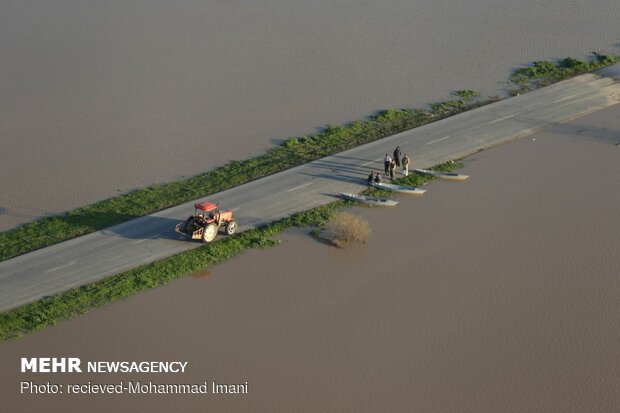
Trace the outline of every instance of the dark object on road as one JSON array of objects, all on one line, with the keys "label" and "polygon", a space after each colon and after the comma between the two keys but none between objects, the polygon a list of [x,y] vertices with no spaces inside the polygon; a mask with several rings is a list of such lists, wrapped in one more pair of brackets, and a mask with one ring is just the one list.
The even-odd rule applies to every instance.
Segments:
[{"label": "dark object on road", "polygon": [[220,228],[224,228],[227,235],[233,235],[237,228],[237,224],[232,215],[232,211],[228,210],[219,210],[218,205],[209,202],[195,203],[195,211],[194,215],[190,216],[187,220],[176,225],[175,230],[178,233],[189,238],[201,240],[206,243],[214,240]]}]

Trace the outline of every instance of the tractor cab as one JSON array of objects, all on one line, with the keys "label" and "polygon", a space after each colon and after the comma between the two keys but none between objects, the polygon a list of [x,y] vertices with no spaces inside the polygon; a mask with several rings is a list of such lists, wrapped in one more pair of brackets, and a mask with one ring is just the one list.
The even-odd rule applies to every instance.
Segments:
[{"label": "tractor cab", "polygon": [[218,204],[214,204],[209,202],[205,202],[201,203],[195,203],[195,210],[194,217],[195,219],[199,217],[204,220],[208,220],[212,222],[216,220],[217,217],[219,221],[219,212]]}]

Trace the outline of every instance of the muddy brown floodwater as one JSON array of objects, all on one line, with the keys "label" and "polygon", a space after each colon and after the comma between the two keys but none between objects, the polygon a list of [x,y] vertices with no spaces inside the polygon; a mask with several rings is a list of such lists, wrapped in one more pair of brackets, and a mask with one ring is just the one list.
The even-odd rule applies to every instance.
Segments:
[{"label": "muddy brown floodwater", "polygon": [[[368,243],[340,250],[312,240],[303,229],[282,234],[283,244],[273,249],[249,251],[197,278],[187,277],[24,338],[0,344],[2,408],[12,412],[193,412],[197,411],[260,412],[290,411],[559,412],[615,412],[620,404],[620,253],[620,148],[615,145],[620,132],[620,105],[468,158],[462,171],[472,176],[466,183],[432,182],[423,198],[400,196],[396,209],[352,209],[372,222],[373,233]],[[174,396],[170,395],[76,396],[18,395],[19,380],[61,383],[114,383],[133,379],[165,383],[248,382],[248,395]],[[181,360],[189,363],[185,374],[19,374],[19,357],[75,356],[85,360]]]},{"label": "muddy brown floodwater", "polygon": [[172,181],[201,173],[232,160],[240,160],[260,154],[287,137],[309,134],[328,124],[340,125],[387,108],[415,107],[447,99],[453,90],[475,89],[485,96],[503,94],[510,71],[533,61],[567,57],[585,58],[590,52],[618,53],[620,4],[617,0],[519,0],[381,0],[298,1],[282,0],[243,1],[193,0],[157,1],[148,0],[35,0],[27,1],[3,1],[0,16],[0,231],[151,184]]}]

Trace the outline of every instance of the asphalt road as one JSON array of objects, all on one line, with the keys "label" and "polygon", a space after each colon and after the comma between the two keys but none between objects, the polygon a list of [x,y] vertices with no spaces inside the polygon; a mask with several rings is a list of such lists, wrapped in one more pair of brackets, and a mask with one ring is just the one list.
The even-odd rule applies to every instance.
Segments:
[{"label": "asphalt road", "polygon": [[[370,170],[383,171],[382,159],[385,153],[391,153],[397,145],[412,157],[413,167],[425,168],[512,140],[615,104],[620,101],[620,64],[593,74],[587,74],[522,95],[511,98],[343,152],[209,196],[207,200],[219,202],[221,207],[233,210],[242,231],[333,201],[339,192],[359,192],[365,188],[365,179]],[[0,263],[0,311],[5,311],[61,291],[92,282],[134,267],[170,256],[202,244],[181,237],[173,231],[175,224],[187,218],[193,211],[194,201],[116,226],[23,255]]]}]

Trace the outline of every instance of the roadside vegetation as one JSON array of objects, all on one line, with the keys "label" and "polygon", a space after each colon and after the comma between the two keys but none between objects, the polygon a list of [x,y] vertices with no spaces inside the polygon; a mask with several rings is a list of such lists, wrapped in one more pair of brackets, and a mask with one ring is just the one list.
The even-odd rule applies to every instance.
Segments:
[{"label": "roadside vegetation", "polygon": [[349,212],[343,211],[335,214],[327,224],[326,229],[328,233],[329,239],[333,245],[342,248],[348,243],[365,243],[368,239],[372,231],[368,220],[360,216]]},{"label": "roadside vegetation", "polygon": [[[88,312],[92,309],[101,307],[109,303],[127,298],[141,291],[164,285],[175,279],[197,272],[203,272],[217,264],[233,258],[247,249],[273,247],[281,243],[271,238],[290,227],[314,227],[316,235],[320,228],[325,228],[338,219],[346,228],[340,228],[333,241],[335,245],[349,241],[365,242],[370,234],[370,225],[353,214],[342,212],[343,208],[357,204],[352,201],[337,201],[332,203],[309,210],[259,228],[219,239],[213,242],[168,258],[135,268],[87,285],[71,289],[0,314],[0,341],[16,338]],[[409,185],[420,186],[432,180],[430,176],[413,173],[406,177],[399,178],[398,182]],[[459,162],[447,162],[430,169],[450,172],[464,165]],[[350,215],[354,218],[342,220],[342,214]],[[367,192],[378,191],[372,187]],[[391,197],[392,191],[385,194]]]},{"label": "roadside vegetation", "polygon": [[316,227],[325,225],[334,213],[350,203],[346,201],[338,201],[290,217],[268,225],[225,238],[156,262],[144,265],[99,281],[50,296],[7,312],[0,314],[0,341],[18,337],[54,325],[63,320],[69,319],[111,302],[123,299],[145,290],[166,284],[175,279],[195,272],[204,270],[234,257],[247,249],[272,247],[280,243],[270,238],[291,226]]},{"label": "roadside vegetation", "polygon": [[[411,171],[407,177],[402,176],[392,181],[385,181],[385,182],[414,187],[422,187],[435,178],[427,174],[411,173]],[[452,172],[463,167],[465,165],[459,160],[457,161],[450,161],[434,166],[428,169],[441,172]],[[361,194],[375,197],[390,198],[397,193],[387,190],[373,187],[366,190]],[[399,169],[398,173],[400,173]]]},{"label": "roadside vegetation", "polygon": [[[428,109],[390,109],[382,111],[366,120],[352,122],[344,126],[328,126],[317,134],[292,138],[261,156],[243,161],[233,161],[212,171],[181,181],[144,188],[59,215],[39,220],[0,234],[0,261],[160,210],[230,188],[261,177],[443,118],[496,101],[497,97],[478,99],[477,92],[469,90],[454,91],[455,99],[430,105]],[[183,253],[112,276],[98,282],[72,289],[4,313],[0,314],[0,340],[14,338],[76,316],[110,302],[126,298],[140,291],[166,284],[172,280],[191,273],[204,270],[233,257],[246,249],[270,247],[280,243],[270,238],[290,226],[323,227],[335,212],[352,203],[347,201],[338,201],[253,230],[247,231]],[[535,62],[532,67],[515,70],[510,79],[524,91],[619,62],[618,57],[595,54],[591,61],[583,62],[570,58],[555,63]],[[413,173],[394,182],[401,184],[419,187],[431,180],[429,176]],[[459,163],[448,162],[432,169],[449,172],[463,165]],[[364,193],[376,196],[391,196],[392,192],[370,189]]]},{"label": "roadside vegetation", "polygon": [[[212,194],[283,170],[410,129],[477,107],[499,100],[499,97],[480,98],[478,92],[465,89],[453,92],[454,99],[433,104],[421,109],[389,109],[381,111],[365,120],[354,121],[343,126],[329,125],[320,132],[313,135],[293,137],[263,155],[244,161],[232,161],[214,170],[177,182],[149,186],[87,206],[25,224],[17,228],[0,233],[0,261],[79,236],[83,235],[173,206]],[[514,95],[573,76],[614,64],[620,61],[618,57],[594,53],[590,61],[581,61],[569,57],[554,63],[546,61],[534,62],[532,66],[515,70],[509,80],[518,87],[508,92]]]},{"label": "roadside vegetation", "polygon": [[617,56],[594,53],[590,60],[584,61],[568,57],[554,62],[548,61],[536,61],[531,65],[527,67],[515,70],[510,77],[510,81],[519,87],[508,92],[511,95],[517,95],[533,89],[539,88],[571,77],[600,69],[620,62],[620,58]]},{"label": "roadside vegetation", "polygon": [[[83,235],[170,207],[228,189],[235,186],[329,155],[435,121],[490,102],[496,99],[471,101],[475,94],[465,90],[465,97],[430,105],[430,109],[390,109],[379,112],[368,120],[352,122],[344,126],[328,126],[318,134],[291,138],[261,156],[243,161],[233,161],[212,171],[177,182],[147,187],[59,215],[49,217],[0,233],[0,261],[79,236]],[[461,95],[459,90],[455,95]]]}]

